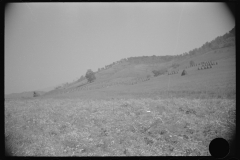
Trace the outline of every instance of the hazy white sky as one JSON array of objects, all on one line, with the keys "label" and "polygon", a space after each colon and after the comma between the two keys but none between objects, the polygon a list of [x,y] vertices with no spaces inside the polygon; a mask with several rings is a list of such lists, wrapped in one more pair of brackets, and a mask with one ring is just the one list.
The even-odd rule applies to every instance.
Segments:
[{"label": "hazy white sky", "polygon": [[219,3],[16,3],[12,3],[5,13],[5,94],[42,89],[57,85],[66,82],[71,82],[75,80],[86,73],[87,69],[91,69],[95,71],[99,68],[124,58],[137,56],[168,55],[173,55],[180,54],[201,46],[206,42],[224,34],[229,31],[235,26],[235,22],[234,18],[223,4]]}]

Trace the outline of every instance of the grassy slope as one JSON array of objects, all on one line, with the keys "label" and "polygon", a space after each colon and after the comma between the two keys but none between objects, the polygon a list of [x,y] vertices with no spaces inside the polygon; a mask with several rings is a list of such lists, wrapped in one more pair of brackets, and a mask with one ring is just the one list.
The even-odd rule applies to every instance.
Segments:
[{"label": "grassy slope", "polygon": [[[168,155],[189,156],[200,156],[209,155],[208,146],[212,139],[218,137],[222,137],[230,141],[235,133],[236,123],[236,105],[235,100],[236,89],[235,48],[225,48],[218,51],[214,51],[202,56],[181,60],[183,70],[192,58],[196,62],[213,60],[219,63],[212,68],[204,70],[197,70],[197,67],[187,68],[188,75],[184,76],[180,76],[181,71],[177,74],[168,76],[164,75],[158,77],[152,78],[148,81],[140,82],[133,85],[122,84],[91,90],[76,90],[69,93],[57,94],[50,94],[38,98],[26,100],[5,100],[5,139],[10,154],[21,156],[63,156],[118,155],[123,156],[140,155],[157,155],[164,156]],[[89,86],[95,86],[108,85],[117,81],[124,81],[136,78],[130,76],[134,73],[140,77],[145,74],[145,70],[160,66],[151,66],[140,65],[136,66],[130,66],[125,70],[121,67],[115,69],[115,71],[107,70],[97,74],[99,80]],[[76,86],[72,86],[67,89],[58,91],[69,91]],[[108,81],[106,75],[111,76]],[[129,78],[120,78],[126,76]]]},{"label": "grassy slope", "polygon": [[[82,97],[87,98],[104,98],[125,97],[131,96],[135,97],[162,96],[166,97],[171,96],[183,97],[191,95],[192,97],[199,98],[203,98],[207,96],[206,93],[209,93],[211,96],[216,97],[221,96],[230,98],[234,98],[236,82],[235,81],[236,77],[235,60],[235,48],[224,48],[224,49],[216,51],[209,52],[208,54],[197,57],[186,59],[179,61],[181,65],[179,68],[180,70],[178,74],[167,76],[169,75],[164,75],[157,77],[152,78],[148,81],[136,83],[135,85],[128,85],[124,84],[116,85],[113,83],[120,82],[134,82],[134,79],[141,77],[146,77],[146,75],[151,73],[145,71],[150,68],[152,66],[140,65],[133,66],[129,64],[126,69],[118,68],[119,71],[112,72],[117,69],[113,68],[105,71],[96,75],[97,79],[94,83],[87,85],[94,88],[104,85],[112,84],[113,85],[107,88],[105,87],[97,89],[87,90],[81,90],[78,88],[74,91],[70,92],[73,89],[81,83],[87,83],[85,82],[81,82],[77,84],[73,87],[69,87],[66,91],[70,91],[68,94],[50,94],[44,97],[58,97],[65,98],[63,97],[80,98]],[[188,74],[187,76],[181,76],[181,70],[188,66],[191,59],[198,63],[208,61],[217,61],[219,65],[214,65],[213,68],[204,70],[196,70],[198,69],[197,65],[196,67],[187,68],[186,70]],[[63,92],[64,90],[59,90],[55,92]],[[107,75],[112,75],[110,76],[106,78]]]}]

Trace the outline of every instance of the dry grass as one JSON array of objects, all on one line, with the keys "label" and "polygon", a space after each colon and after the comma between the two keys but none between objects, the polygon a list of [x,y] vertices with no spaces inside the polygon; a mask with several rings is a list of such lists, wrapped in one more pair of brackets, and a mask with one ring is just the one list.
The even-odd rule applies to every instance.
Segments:
[{"label": "dry grass", "polygon": [[5,137],[7,146],[12,155],[23,156],[205,156],[209,155],[208,149],[208,145],[211,140],[216,137],[221,137],[230,140],[235,131],[236,126],[235,115],[236,106],[235,100],[223,99],[196,99],[190,100],[185,98],[165,99],[154,98],[156,99],[141,98],[143,99],[123,99],[101,100],[60,99],[10,100],[5,102]]}]

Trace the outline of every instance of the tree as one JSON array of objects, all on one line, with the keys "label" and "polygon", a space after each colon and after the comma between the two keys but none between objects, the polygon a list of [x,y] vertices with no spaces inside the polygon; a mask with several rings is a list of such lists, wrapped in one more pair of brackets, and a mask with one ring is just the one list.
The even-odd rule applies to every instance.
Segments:
[{"label": "tree", "polygon": [[195,64],[195,63],[192,59],[190,62],[190,66],[194,66]]},{"label": "tree", "polygon": [[94,72],[90,69],[89,68],[85,76],[89,83],[90,81],[90,83],[93,82],[96,78]]}]

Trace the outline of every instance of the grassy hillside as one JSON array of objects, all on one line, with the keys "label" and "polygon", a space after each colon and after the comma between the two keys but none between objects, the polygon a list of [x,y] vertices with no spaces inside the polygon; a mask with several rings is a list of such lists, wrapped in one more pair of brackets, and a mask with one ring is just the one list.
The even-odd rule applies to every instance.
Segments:
[{"label": "grassy hillside", "polygon": [[[95,82],[91,84],[87,84],[87,80],[81,79],[81,81],[77,81],[66,85],[58,90],[52,91],[45,95],[54,95],[58,93],[70,93],[72,90],[79,91],[78,87],[85,84],[94,88],[101,88],[101,86],[95,87],[98,84],[109,83],[104,86],[112,86],[116,85],[111,83],[122,83],[124,80],[127,83],[137,83],[139,78],[145,78],[149,76],[153,77],[153,70],[167,69],[169,73],[175,72],[180,70],[181,73],[183,69],[189,68],[189,62],[194,61],[196,65],[202,62],[219,61],[223,60],[223,62],[229,58],[235,59],[235,26],[232,30],[222,36],[216,38],[210,42],[206,42],[205,44],[198,48],[193,49],[187,53],[182,54],[173,56],[155,56],[155,55],[148,57],[149,56],[135,57],[129,57],[105,66],[105,68],[101,68],[98,72],[95,72],[96,78],[97,78]],[[194,68],[188,69],[191,72]],[[233,63],[228,61],[225,63]]]},{"label": "grassy hillside", "polygon": [[[183,59],[174,59],[171,61],[163,63],[150,65],[144,64],[134,64],[126,63],[117,65],[103,71],[96,73],[96,80],[92,83],[87,83],[87,80],[70,84],[63,89],[54,90],[43,96],[44,97],[80,97],[96,98],[122,97],[126,97],[130,96],[135,97],[170,96],[184,97],[189,95],[193,98],[200,98],[207,97],[209,93],[212,97],[225,96],[234,98],[235,92],[235,75],[236,71],[235,66],[235,47],[225,47],[227,48],[218,49],[208,52],[203,55],[200,55]],[[178,74],[169,75],[165,74],[157,77],[153,76],[152,70],[160,69],[162,68],[167,68],[169,73],[175,70],[179,70]],[[198,70],[201,66],[199,63],[204,62],[210,62],[219,63],[216,65],[212,65],[212,69]],[[181,76],[181,74],[184,69],[189,73],[185,76]],[[195,62],[196,66],[190,67],[190,62],[191,60]],[[175,63],[180,65],[176,68],[170,67]],[[151,75],[151,79],[147,80],[147,75]]]}]

